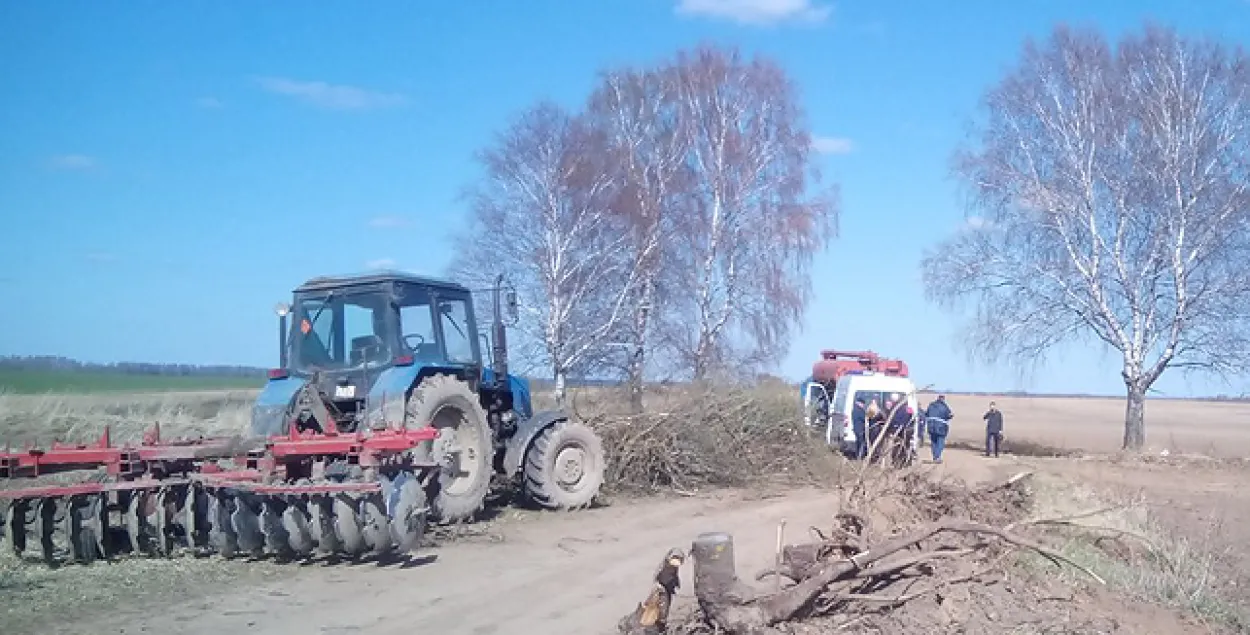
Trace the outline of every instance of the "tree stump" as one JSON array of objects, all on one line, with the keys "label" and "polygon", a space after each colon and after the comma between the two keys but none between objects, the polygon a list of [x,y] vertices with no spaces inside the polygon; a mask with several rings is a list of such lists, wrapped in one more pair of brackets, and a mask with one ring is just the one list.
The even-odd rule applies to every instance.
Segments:
[{"label": "tree stump", "polygon": [[756,599],[757,594],[754,588],[742,582],[736,572],[733,539],[731,535],[723,532],[712,532],[699,535],[692,544],[691,555],[694,560],[694,591],[699,604],[708,622],[729,632],[743,632],[742,624],[757,621],[742,614],[745,607]]}]

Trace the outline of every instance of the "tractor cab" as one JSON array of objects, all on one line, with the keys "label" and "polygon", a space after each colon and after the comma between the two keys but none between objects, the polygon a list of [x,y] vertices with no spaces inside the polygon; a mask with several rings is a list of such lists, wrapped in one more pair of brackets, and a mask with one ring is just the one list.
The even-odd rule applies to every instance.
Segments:
[{"label": "tractor cab", "polygon": [[379,274],[347,278],[320,278],[309,281],[295,290],[291,314],[289,370],[294,374],[309,376],[318,373],[328,376],[359,376],[397,364],[480,366],[480,354],[470,291],[458,285],[401,274]]}]

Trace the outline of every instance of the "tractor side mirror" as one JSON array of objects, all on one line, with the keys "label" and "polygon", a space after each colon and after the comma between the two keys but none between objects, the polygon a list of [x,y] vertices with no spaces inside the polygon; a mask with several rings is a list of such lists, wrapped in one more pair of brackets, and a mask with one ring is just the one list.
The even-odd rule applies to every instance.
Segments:
[{"label": "tractor side mirror", "polygon": [[518,298],[515,290],[511,289],[507,291],[506,298],[506,302],[509,320],[515,323],[519,318]]}]

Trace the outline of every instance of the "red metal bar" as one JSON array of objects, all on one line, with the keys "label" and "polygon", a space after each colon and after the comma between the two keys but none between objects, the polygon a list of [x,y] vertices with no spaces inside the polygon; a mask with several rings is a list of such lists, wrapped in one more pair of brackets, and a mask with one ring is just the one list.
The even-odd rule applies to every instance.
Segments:
[{"label": "red metal bar", "polygon": [[[138,476],[158,466],[157,471],[171,470],[176,472],[197,471],[216,474],[217,478],[259,479],[244,474],[272,474],[281,469],[280,460],[319,456],[337,456],[354,457],[363,466],[377,465],[381,458],[409,450],[424,442],[436,439],[439,431],[430,427],[414,429],[388,429],[364,433],[344,434],[334,431],[324,434],[302,433],[293,425],[288,435],[273,437],[258,443],[252,452],[239,447],[241,438],[217,437],[163,441],[158,424],[145,433],[141,445],[112,446],[110,430],[107,426],[95,444],[67,444],[55,441],[48,450],[34,448],[0,453],[0,478],[30,477],[59,472],[104,468],[113,476]],[[146,485],[126,485],[143,481],[133,480],[111,485],[54,486],[9,492],[43,491],[52,496],[136,488]],[[223,472],[213,461],[233,458],[252,469],[244,472]],[[176,466],[162,465],[170,463],[184,463]]]},{"label": "red metal bar", "polygon": [[190,480],[183,478],[170,478],[168,479],[138,479],[134,480],[104,483],[83,483],[15,489],[0,490],[0,499],[12,499],[65,496],[134,490],[139,489],[153,489],[163,486],[187,484]]}]

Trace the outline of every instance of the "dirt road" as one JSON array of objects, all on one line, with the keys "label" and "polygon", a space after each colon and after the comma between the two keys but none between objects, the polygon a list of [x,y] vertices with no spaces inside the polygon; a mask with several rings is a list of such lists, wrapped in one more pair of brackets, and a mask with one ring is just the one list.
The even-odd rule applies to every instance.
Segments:
[{"label": "dirt road", "polygon": [[583,635],[612,632],[616,621],[649,592],[649,577],[669,547],[686,548],[699,532],[718,530],[735,534],[740,566],[751,572],[768,565],[772,556],[777,522],[786,517],[791,537],[811,525],[828,525],[835,494],[806,490],[779,497],[752,500],[741,494],[658,502],[632,502],[569,515],[548,515],[532,521],[504,524],[504,542],[449,544],[427,552],[437,560],[407,568],[367,566],[314,566],[288,579],[224,595],[196,600],[158,612],[131,613],[112,623],[95,622],[56,632],[71,633],[152,633],[175,632],[193,635],[288,633],[369,633],[377,635],[427,633],[502,635],[533,633]]},{"label": "dirt road", "polygon": [[[523,635],[530,633],[585,635],[614,632],[616,621],[644,597],[661,555],[672,546],[687,549],[694,536],[707,531],[728,531],[735,536],[739,570],[751,574],[771,564],[779,520],[787,519],[787,541],[802,540],[809,526],[827,527],[836,502],[836,492],[809,489],[768,495],[739,492],[680,499],[631,501],[573,514],[537,514],[535,518],[499,521],[491,527],[503,540],[469,539],[425,551],[429,561],[408,566],[344,565],[311,565],[281,579],[167,604],[156,610],[149,606],[115,606],[106,619],[71,625],[57,624],[41,627],[39,633],[182,633],[189,635],[316,633]],[[994,466],[970,452],[951,451],[941,469],[973,481],[992,477]]]}]

